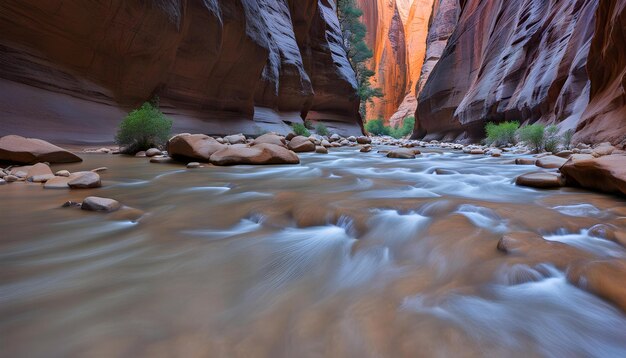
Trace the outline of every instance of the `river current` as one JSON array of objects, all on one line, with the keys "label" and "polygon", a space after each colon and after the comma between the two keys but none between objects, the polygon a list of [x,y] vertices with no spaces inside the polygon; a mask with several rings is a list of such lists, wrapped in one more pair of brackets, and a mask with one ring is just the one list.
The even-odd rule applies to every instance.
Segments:
[{"label": "river current", "polygon": [[[360,153],[354,148],[332,149],[330,155],[302,154],[300,166],[242,166],[187,169],[180,165],[148,163],[148,159],[99,154],[81,154],[85,162],[52,167],[74,171],[105,166],[102,188],[86,190],[45,190],[34,184],[16,183],[0,186],[0,357],[140,357],[611,357],[626,356],[626,314],[608,302],[567,282],[566,274],[547,262],[528,264],[495,249],[502,235],[514,231],[531,231],[602,257],[626,258],[626,250],[614,242],[589,235],[588,229],[601,222],[626,230],[623,199],[575,189],[537,190],[514,185],[515,177],[538,168],[511,164],[515,156],[496,158],[430,149],[414,160],[390,159],[379,153]],[[79,201],[90,195],[113,198],[145,213],[139,220],[60,207],[67,200]]]}]

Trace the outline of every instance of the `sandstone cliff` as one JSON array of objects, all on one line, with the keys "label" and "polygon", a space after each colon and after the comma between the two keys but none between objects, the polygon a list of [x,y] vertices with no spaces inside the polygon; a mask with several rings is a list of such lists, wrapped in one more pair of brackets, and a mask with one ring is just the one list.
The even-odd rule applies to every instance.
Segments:
[{"label": "sandstone cliff", "polygon": [[334,3],[322,0],[233,0],[69,1],[6,0],[0,3],[0,115],[3,123],[0,134],[14,133],[36,136],[52,140],[85,142],[110,141],[119,121],[127,110],[156,95],[160,96],[162,109],[175,120],[175,130],[216,134],[239,132],[254,134],[266,130],[286,131],[288,122],[301,122],[304,117],[319,120],[345,134],[359,134],[358,103],[354,74],[340,45],[340,32]]},{"label": "sandstone cliff", "polygon": [[407,116],[413,116],[417,103],[415,96],[415,87],[418,81],[425,55],[429,21],[433,7],[433,0],[357,0],[358,5],[364,12],[362,19],[368,30],[366,41],[373,51],[374,55],[371,61],[371,66],[376,75],[372,78],[372,86],[381,88],[385,98],[375,99],[373,105],[367,107],[367,120],[382,117],[394,126]]},{"label": "sandstone cliff", "polygon": [[[423,86],[419,96],[414,137],[457,139],[482,137],[485,123],[489,121],[514,120],[529,122],[559,123],[563,129],[578,128],[576,139],[597,142],[607,140],[618,143],[626,136],[624,77],[626,67],[624,0],[577,0],[573,1],[501,0],[466,0],[456,4],[450,14],[460,10],[460,16],[452,34],[447,41],[441,36],[446,45],[439,60],[428,61],[420,81]],[[428,53],[439,50],[430,41],[445,26],[436,16],[430,28]],[[448,16],[448,24],[454,23],[453,16]]]}]

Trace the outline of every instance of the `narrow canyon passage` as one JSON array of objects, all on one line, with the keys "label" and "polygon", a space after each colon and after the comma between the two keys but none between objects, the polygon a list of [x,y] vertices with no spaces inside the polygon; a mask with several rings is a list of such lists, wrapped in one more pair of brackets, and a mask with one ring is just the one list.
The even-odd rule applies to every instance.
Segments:
[{"label": "narrow canyon passage", "polygon": [[[36,186],[0,187],[4,210],[0,220],[0,231],[5,236],[0,245],[0,327],[3,351],[7,356],[106,356],[338,357],[413,356],[623,356],[626,352],[626,315],[611,304],[569,282],[554,253],[543,258],[530,254],[507,255],[497,249],[498,241],[505,233],[526,231],[538,233],[549,241],[564,243],[596,259],[624,259],[626,251],[621,245],[602,238],[591,228],[598,225],[626,231],[624,199],[577,190],[544,191],[514,186],[515,177],[536,167],[510,164],[511,158],[494,158],[455,153],[449,150],[428,149],[416,160],[389,159],[377,153],[356,153],[352,147],[327,154],[301,154],[302,165],[217,167],[189,170],[173,164],[151,164],[141,159],[98,154],[84,155],[85,164],[61,165],[72,171],[104,165],[103,188],[76,192],[44,190]],[[80,201],[86,194],[112,197],[147,214],[137,222],[58,207],[65,199]]]}]

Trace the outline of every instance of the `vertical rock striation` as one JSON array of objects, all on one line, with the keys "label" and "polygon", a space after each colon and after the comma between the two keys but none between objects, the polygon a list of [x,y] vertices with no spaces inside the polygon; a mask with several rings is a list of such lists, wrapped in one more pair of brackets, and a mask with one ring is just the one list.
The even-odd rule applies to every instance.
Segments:
[{"label": "vertical rock striation", "polygon": [[175,119],[175,130],[221,134],[239,131],[252,134],[265,130],[287,131],[287,123],[313,118],[346,133],[360,133],[355,77],[340,43],[340,33],[334,2],[322,0],[233,0],[69,1],[6,0],[0,3],[0,114],[3,119],[2,134],[11,133],[34,135],[51,140],[110,141],[119,121],[127,110],[156,95],[160,97],[163,110]]},{"label": "vertical rock striation", "polygon": [[376,71],[371,83],[375,87],[380,87],[385,95],[382,99],[375,99],[373,105],[367,107],[367,119],[382,117],[388,122],[395,125],[408,116],[413,116],[417,103],[415,97],[415,86],[419,78],[426,50],[426,40],[430,15],[433,8],[433,0],[357,0],[358,5],[364,12],[362,19],[368,30],[366,41],[373,50],[374,56],[371,61],[372,70]]},{"label": "vertical rock striation", "polygon": [[[562,129],[577,128],[578,132],[575,139],[596,142],[608,140],[614,143],[622,141],[626,132],[626,101],[624,95],[624,79],[626,69],[624,0],[575,0],[571,1],[505,0],[468,0],[460,2],[443,0],[436,3],[428,40],[427,59],[418,85],[419,99],[414,137],[457,139],[482,139],[484,125],[490,121],[516,120],[527,122],[559,123]],[[448,9],[445,16],[442,8]]]}]

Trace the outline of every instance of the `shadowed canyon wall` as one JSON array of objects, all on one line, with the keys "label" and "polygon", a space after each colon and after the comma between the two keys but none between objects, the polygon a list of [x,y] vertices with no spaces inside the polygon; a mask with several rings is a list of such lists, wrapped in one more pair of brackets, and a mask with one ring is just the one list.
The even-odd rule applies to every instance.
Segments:
[{"label": "shadowed canyon wall", "polygon": [[[578,132],[575,139],[598,142],[608,140],[619,144],[626,134],[626,101],[624,96],[626,59],[624,0],[575,0],[571,1],[505,0],[467,0],[461,2],[440,0],[439,7],[446,1],[448,10],[445,21],[436,20],[441,15],[435,11],[429,32],[426,64],[418,85],[419,96],[414,137],[453,140],[482,138],[484,125],[490,121],[516,120],[527,122],[559,123],[563,129],[577,128]],[[452,23],[456,23],[451,34],[447,36]],[[437,56],[444,41],[446,46]],[[443,41],[433,42],[436,37]]]},{"label": "shadowed canyon wall", "polygon": [[433,7],[433,0],[358,0],[357,4],[364,12],[362,19],[368,30],[366,41],[373,51],[374,55],[371,61],[371,67],[375,73],[372,82],[373,87],[380,87],[384,94],[383,98],[375,99],[373,104],[367,106],[367,119],[375,119],[382,116],[389,124],[396,125],[406,117],[413,116],[417,105],[416,96],[416,89],[425,55],[429,21]]},{"label": "shadowed canyon wall", "polygon": [[239,132],[257,134],[265,130],[288,131],[287,122],[302,122],[304,117],[321,121],[339,132],[356,134],[361,132],[355,77],[340,42],[340,31],[334,2],[325,0],[203,0],[99,1],[73,0],[27,1],[8,0],[0,2],[0,114],[3,124],[0,132],[36,136],[51,140],[74,142],[109,142],[126,111],[156,95],[160,97],[162,110],[174,119],[174,130],[215,134]]}]

